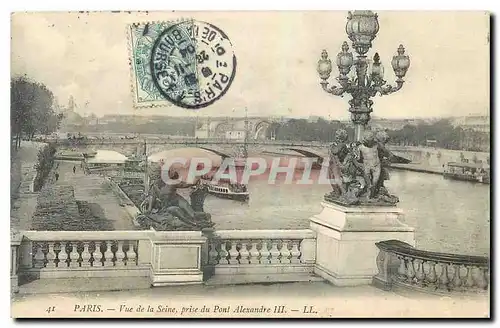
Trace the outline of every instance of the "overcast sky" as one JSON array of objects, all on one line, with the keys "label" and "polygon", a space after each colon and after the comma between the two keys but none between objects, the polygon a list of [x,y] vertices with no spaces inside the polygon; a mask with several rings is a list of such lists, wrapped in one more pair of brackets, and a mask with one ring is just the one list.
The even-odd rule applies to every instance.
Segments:
[{"label": "overcast sky", "polygon": [[[277,115],[282,116],[322,116],[332,119],[348,118],[348,96],[342,98],[329,95],[320,88],[316,67],[322,49],[327,49],[333,61],[346,37],[345,28],[347,12],[324,12],[291,12],[159,13],[17,13],[12,16],[12,75],[25,74],[47,85],[54,93],[60,103],[66,104],[70,95],[74,96],[80,114],[93,112],[100,116],[106,114],[160,114],[181,116],[192,115],[208,116],[243,115],[245,105],[249,116]],[[412,62],[403,89],[392,95],[375,98],[373,115],[386,118],[407,117],[453,116],[489,113],[489,16],[481,12],[379,12],[380,29],[369,56],[379,51],[388,82],[395,80],[390,61],[400,43],[404,44]],[[212,23],[224,31],[231,40],[238,63],[236,76],[228,92],[212,105],[195,111],[171,106],[157,109],[133,109],[130,70],[128,64],[126,25],[135,22],[176,19],[190,17]]]}]

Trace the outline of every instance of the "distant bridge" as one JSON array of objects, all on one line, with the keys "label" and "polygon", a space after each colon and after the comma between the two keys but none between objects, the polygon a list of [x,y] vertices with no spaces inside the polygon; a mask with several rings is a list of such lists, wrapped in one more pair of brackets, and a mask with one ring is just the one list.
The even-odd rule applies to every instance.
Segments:
[{"label": "distant bridge", "polygon": [[[283,154],[295,154],[300,156],[324,158],[328,156],[328,149],[329,143],[313,141],[294,141],[250,140],[246,142],[242,140],[232,140],[216,138],[203,139],[191,138],[155,138],[150,139],[98,139],[70,140],[46,140],[52,142],[60,149],[70,149],[85,152],[101,150],[113,150],[128,156],[143,153],[145,142],[148,156],[166,150],[191,147],[208,150],[220,155],[230,157],[237,156],[246,143],[249,157],[267,153],[276,155]],[[449,162],[460,162],[462,154],[468,160],[475,158],[485,163],[489,161],[490,154],[482,152],[472,152],[422,147],[389,146],[388,148],[398,155],[409,159],[415,164],[430,168],[442,170],[444,165]]]},{"label": "distant bridge", "polygon": [[72,140],[63,140],[51,141],[56,145],[58,149],[68,149],[77,150],[83,152],[88,152],[100,150],[113,150],[128,156],[136,154],[142,154],[146,144],[146,151],[148,156],[162,151],[180,148],[186,148],[190,147],[208,150],[223,156],[231,157],[240,152],[246,144],[249,156],[256,155],[263,152],[281,153],[282,152],[294,152],[298,155],[304,155],[308,157],[325,157],[328,153],[328,144],[323,142],[283,141],[261,140],[251,140],[246,142],[242,140],[212,139],[201,139],[193,138],[175,139],[94,139]]}]

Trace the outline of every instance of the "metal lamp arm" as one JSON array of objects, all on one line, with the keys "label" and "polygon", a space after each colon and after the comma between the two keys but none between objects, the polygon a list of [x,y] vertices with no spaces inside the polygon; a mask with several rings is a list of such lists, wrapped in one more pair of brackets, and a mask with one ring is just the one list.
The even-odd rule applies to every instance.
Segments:
[{"label": "metal lamp arm", "polygon": [[320,82],[323,89],[325,91],[330,94],[332,94],[336,96],[340,96],[344,94],[346,91],[347,90],[343,87],[335,86],[328,87],[328,83],[329,84],[327,81],[323,81],[321,82]]},{"label": "metal lamp arm", "polygon": [[375,87],[374,88],[375,94],[379,92],[380,96],[388,95],[396,92],[400,90],[402,87],[404,83],[404,81],[398,79],[396,82],[396,86],[388,85],[383,85]]}]

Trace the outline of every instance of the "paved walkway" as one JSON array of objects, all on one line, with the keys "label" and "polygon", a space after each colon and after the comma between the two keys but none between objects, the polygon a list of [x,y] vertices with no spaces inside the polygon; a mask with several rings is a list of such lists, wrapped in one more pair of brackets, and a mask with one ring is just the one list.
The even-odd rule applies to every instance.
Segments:
[{"label": "paved walkway", "polygon": [[[109,182],[103,177],[95,175],[86,175],[78,162],[72,161],[56,161],[55,165],[60,164],[56,171],[60,174],[58,181],[54,183],[61,185],[71,185],[74,187],[76,200],[88,202],[92,204],[92,212],[96,215],[101,216],[111,221],[115,230],[135,230],[132,219],[121,205],[121,201],[111,188]],[[76,172],[73,174],[73,167],[76,167]]]},{"label": "paved walkway", "polygon": [[31,226],[31,219],[36,209],[38,193],[34,193],[30,191],[30,185],[36,173],[34,166],[37,160],[38,151],[43,147],[44,143],[22,141],[21,146],[17,151],[11,155],[11,182],[10,186],[11,198],[11,229],[29,230]]},{"label": "paved walkway", "polygon": [[[99,292],[88,292],[52,294],[18,295],[14,297],[11,310],[12,316],[53,317],[157,317],[199,318],[206,317],[218,318],[279,317],[283,318],[302,317],[314,318],[322,317],[487,317],[489,313],[489,296],[461,296],[445,297],[412,292],[401,294],[383,291],[370,286],[346,287],[337,287],[325,282],[302,282],[300,283],[284,283],[268,285],[257,284],[230,286],[209,286],[199,285],[168,287],[157,287],[148,289]],[[236,309],[239,305],[245,308],[270,308],[268,313],[242,313]],[[97,312],[82,312],[83,305],[99,305]],[[275,307],[284,306],[284,313],[276,313]],[[54,306],[54,311],[50,313],[44,311],[50,306]],[[146,310],[137,312],[139,305]],[[133,312],[126,312],[124,308],[129,308]],[[204,306],[208,311],[201,312]],[[153,312],[148,312],[149,307]]]}]

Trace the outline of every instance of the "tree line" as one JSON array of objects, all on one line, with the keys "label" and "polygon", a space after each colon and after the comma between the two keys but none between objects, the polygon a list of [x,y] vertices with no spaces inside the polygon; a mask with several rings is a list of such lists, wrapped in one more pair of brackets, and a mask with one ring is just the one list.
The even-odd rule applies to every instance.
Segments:
[{"label": "tree line", "polygon": [[[390,144],[405,146],[426,146],[432,141],[433,146],[440,148],[451,149],[479,150],[479,144],[490,137],[483,132],[465,130],[460,127],[454,127],[449,119],[444,119],[431,123],[423,123],[414,125],[408,124],[397,130],[386,130],[390,137]],[[339,129],[345,129],[348,133],[350,141],[354,139],[354,128],[339,121],[330,121],[320,118],[315,122],[311,122],[305,119],[291,119],[283,123],[272,123],[270,127],[267,131],[267,138],[273,138],[276,140],[299,141],[311,141],[332,142],[335,137],[335,131]],[[472,140],[471,144],[467,144],[467,140]]]},{"label": "tree line", "polygon": [[387,131],[390,137],[390,143],[405,146],[428,146],[431,141],[434,147],[447,149],[460,150],[480,151],[488,144],[489,136],[487,133],[453,126],[449,119],[442,119],[430,124],[406,125],[400,130]]},{"label": "tree line", "polygon": [[335,136],[335,132],[339,129],[345,129],[348,133],[351,139],[354,137],[354,129],[338,121],[330,121],[320,118],[315,122],[311,122],[305,119],[291,119],[283,123],[273,122],[266,132],[268,138],[273,138],[276,140],[299,141],[315,141],[330,142],[334,140]]},{"label": "tree line", "polygon": [[104,125],[75,124],[71,125],[67,125],[62,128],[66,131],[78,131],[82,133],[104,133],[111,130],[114,133],[121,133],[126,134],[130,133],[149,134],[181,135],[186,136],[195,136],[195,122],[169,122],[167,119],[156,122],[133,124],[122,122],[110,122]]},{"label": "tree line", "polygon": [[20,77],[15,77],[11,79],[11,139],[14,144],[14,148],[18,149],[22,139],[32,140],[36,134],[48,134],[57,130],[63,117],[63,114],[57,114],[54,110],[54,94],[42,83],[32,80],[25,76]]}]

